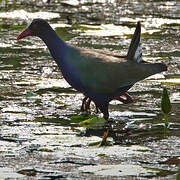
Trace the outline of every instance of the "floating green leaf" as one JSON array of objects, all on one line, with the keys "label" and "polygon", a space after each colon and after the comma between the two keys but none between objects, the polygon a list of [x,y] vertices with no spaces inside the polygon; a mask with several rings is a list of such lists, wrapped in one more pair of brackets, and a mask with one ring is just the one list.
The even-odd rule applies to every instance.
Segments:
[{"label": "floating green leaf", "polygon": [[92,118],[96,117],[94,115],[86,114],[82,114],[78,115],[70,116],[71,122],[72,123],[79,123],[91,118]]},{"label": "floating green leaf", "polygon": [[106,121],[104,118],[93,117],[95,118],[88,119],[80,122],[80,125],[85,127],[88,128],[93,128],[105,125]]}]

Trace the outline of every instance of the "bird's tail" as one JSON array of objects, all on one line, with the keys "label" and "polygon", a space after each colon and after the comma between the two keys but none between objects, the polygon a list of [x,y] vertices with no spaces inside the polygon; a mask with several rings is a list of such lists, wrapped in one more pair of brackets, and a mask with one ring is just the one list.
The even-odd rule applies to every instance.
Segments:
[{"label": "bird's tail", "polygon": [[127,55],[127,59],[132,60],[133,60],[139,63],[140,62],[142,61],[142,53],[141,38],[140,39],[141,33],[141,24],[142,23],[138,22],[133,36],[131,41]]},{"label": "bird's tail", "polygon": [[[138,70],[137,71],[136,76],[137,74],[137,79],[138,81],[146,78],[157,73],[164,72],[162,71],[167,71],[167,66],[165,64],[159,63],[149,63],[142,60],[142,54],[141,37],[141,24],[142,23],[138,22],[133,36],[131,41],[127,56],[127,59],[133,61],[138,62],[133,65],[137,64],[136,65]],[[139,75],[138,73],[139,71]]]},{"label": "bird's tail", "polygon": [[141,63],[140,65],[142,68],[142,74],[143,74],[147,77],[143,77],[145,78],[152,75],[163,72],[163,71],[167,71],[167,66],[165,64],[161,63]]}]

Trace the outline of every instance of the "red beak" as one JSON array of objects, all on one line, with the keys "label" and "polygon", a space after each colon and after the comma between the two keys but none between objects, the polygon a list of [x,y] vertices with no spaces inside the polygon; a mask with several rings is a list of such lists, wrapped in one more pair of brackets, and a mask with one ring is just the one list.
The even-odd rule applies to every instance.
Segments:
[{"label": "red beak", "polygon": [[17,38],[17,40],[19,40],[31,35],[31,33],[29,29],[28,28],[24,30]]}]

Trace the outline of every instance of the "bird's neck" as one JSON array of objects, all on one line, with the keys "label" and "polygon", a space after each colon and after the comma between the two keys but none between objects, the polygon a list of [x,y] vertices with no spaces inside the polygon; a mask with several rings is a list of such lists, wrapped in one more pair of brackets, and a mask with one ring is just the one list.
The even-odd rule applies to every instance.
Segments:
[{"label": "bird's neck", "polygon": [[40,37],[44,42],[47,46],[51,54],[55,60],[58,65],[59,65],[59,67],[63,60],[64,61],[67,54],[68,49],[69,49],[67,44],[58,36],[54,30],[49,31],[47,34],[45,34]]}]

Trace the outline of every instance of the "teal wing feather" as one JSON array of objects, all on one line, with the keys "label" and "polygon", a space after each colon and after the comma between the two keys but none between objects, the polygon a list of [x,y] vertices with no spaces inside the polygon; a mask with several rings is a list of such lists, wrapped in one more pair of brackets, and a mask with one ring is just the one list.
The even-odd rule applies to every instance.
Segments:
[{"label": "teal wing feather", "polygon": [[113,93],[117,92],[119,88],[126,86],[132,85],[137,82],[147,77],[156,73],[161,72],[160,68],[156,67],[154,64],[138,63],[134,61],[129,60],[126,58],[121,58],[117,56],[113,56],[107,53],[102,53],[95,50],[79,48],[75,48],[71,47],[71,50],[66,60],[71,64],[73,64],[77,71],[82,84],[88,90],[92,92],[99,93]]}]

